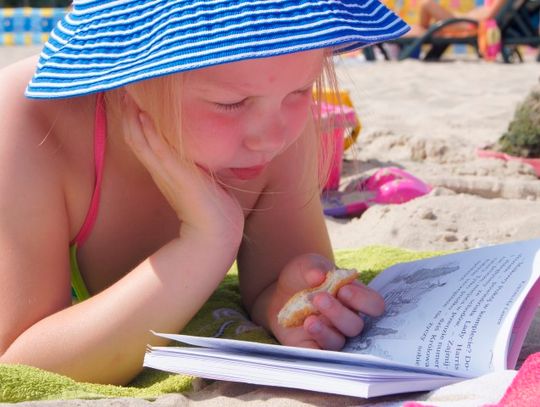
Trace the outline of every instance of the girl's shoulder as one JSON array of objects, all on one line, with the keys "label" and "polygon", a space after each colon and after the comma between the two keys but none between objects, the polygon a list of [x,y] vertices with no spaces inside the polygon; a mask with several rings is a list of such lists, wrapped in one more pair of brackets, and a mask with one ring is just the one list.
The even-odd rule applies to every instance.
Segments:
[{"label": "girl's shoulder", "polygon": [[[92,132],[92,117],[88,120],[84,119],[82,113],[85,100],[32,100],[25,97],[24,92],[27,84],[33,74],[37,58],[33,57],[21,61],[0,70],[0,144],[0,160],[2,167],[0,174],[0,196],[12,190],[27,194],[38,190],[43,194],[51,193],[55,190],[60,191],[65,188],[66,174],[69,167],[86,158],[85,154],[91,154],[92,142],[91,137],[84,137],[84,133]],[[83,152],[83,148],[90,149],[90,153]],[[76,139],[77,143],[72,142]]]},{"label": "girl's shoulder", "polygon": [[0,100],[0,116],[2,119],[0,122],[0,142],[4,143],[8,142],[12,139],[20,143],[27,141],[33,142],[33,136],[39,137],[45,128],[50,127],[53,122],[47,113],[49,103],[41,101],[27,99],[24,95],[25,88],[33,73],[36,61],[34,57],[31,57],[8,66],[0,70],[0,93],[3,97]]},{"label": "girl's shoulder", "polygon": [[[46,115],[46,103],[28,99],[23,95],[26,85],[33,72],[34,58],[28,58],[0,70],[0,108],[0,156],[1,161],[13,165],[22,164],[25,160],[21,159],[25,156],[33,162],[40,157],[50,143],[40,144],[45,138],[52,123]],[[35,148],[36,144],[45,148]]]},{"label": "girl's shoulder", "polygon": [[33,74],[37,61],[37,57],[30,57],[0,70],[0,119],[0,154],[7,149],[13,154],[20,152],[32,156],[37,159],[41,156],[47,156],[47,152],[54,151],[54,160],[60,161],[71,148],[65,140],[74,134],[86,133],[92,130],[92,119],[91,115],[86,121],[85,117],[92,114],[93,109],[86,109],[89,100],[82,98],[67,100],[34,100],[26,98],[24,94],[27,85]]}]

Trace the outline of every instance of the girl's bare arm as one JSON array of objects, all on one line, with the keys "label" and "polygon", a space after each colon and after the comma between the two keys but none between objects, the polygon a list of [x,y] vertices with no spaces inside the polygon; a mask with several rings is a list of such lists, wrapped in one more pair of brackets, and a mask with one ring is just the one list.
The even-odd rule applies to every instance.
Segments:
[{"label": "girl's bare arm", "polygon": [[[124,384],[140,371],[146,344],[153,342],[149,330],[174,332],[180,330],[202,305],[218,284],[234,259],[242,236],[243,215],[237,204],[231,199],[224,203],[220,196],[224,191],[215,189],[199,174],[191,178],[186,168],[175,168],[179,163],[169,157],[157,140],[150,140],[155,134],[145,137],[138,122],[131,122],[128,126],[135,126],[132,143],[138,155],[158,182],[177,212],[186,216],[179,237],[169,242],[110,287],[84,302],[71,307],[68,248],[70,228],[61,177],[65,169],[58,166],[57,155],[62,153],[53,143],[36,144],[28,135],[33,129],[5,125],[0,127],[0,239],[0,363],[22,363],[61,373],[82,381]],[[181,193],[175,195],[175,182],[184,182]],[[228,211],[229,219],[217,222],[222,211]],[[190,198],[194,208],[176,200]],[[232,230],[229,223],[234,218],[239,231]],[[136,119],[137,112],[132,108],[131,119]],[[7,136],[17,131],[16,137]]]},{"label": "girl's bare arm", "polygon": [[[239,257],[241,286],[246,305],[253,319],[271,331],[279,341],[288,345],[338,350],[344,345],[346,337],[358,335],[363,327],[363,321],[359,314],[380,315],[384,309],[383,299],[376,293],[356,281],[341,287],[336,298],[325,292],[316,293],[310,301],[321,314],[309,316],[300,327],[285,328],[278,324],[277,314],[286,301],[300,290],[321,284],[325,278],[325,273],[334,267],[331,247],[323,216],[317,185],[316,150],[312,143],[317,139],[307,131],[293,148],[277,162],[276,166],[283,175],[281,187],[271,189],[275,194],[262,195],[257,210],[247,220],[246,234]],[[300,152],[305,152],[308,161],[302,163]]]},{"label": "girl's bare arm", "polygon": [[[245,304],[250,310],[259,299],[259,295],[268,287],[275,283],[284,266],[297,256],[309,253],[316,253],[327,258],[329,263],[332,264],[333,256],[319,198],[316,137],[311,123],[298,141],[272,163],[272,175],[270,184],[260,197],[255,211],[250,214],[246,221],[245,237],[238,257],[241,281],[241,287]],[[268,328],[267,316],[260,314],[262,308],[256,307],[252,316]]]}]

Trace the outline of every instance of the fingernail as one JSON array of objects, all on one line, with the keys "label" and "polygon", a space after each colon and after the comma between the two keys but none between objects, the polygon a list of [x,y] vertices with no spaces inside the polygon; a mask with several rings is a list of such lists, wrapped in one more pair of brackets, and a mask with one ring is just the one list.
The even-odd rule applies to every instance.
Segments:
[{"label": "fingernail", "polygon": [[352,299],[353,293],[350,287],[344,286],[346,287],[342,287],[339,291],[339,296],[346,300],[348,300]]},{"label": "fingernail", "polygon": [[321,323],[317,321],[313,323],[308,326],[308,331],[311,333],[316,334],[320,332],[321,332],[322,328]]},{"label": "fingernail", "polygon": [[316,269],[311,269],[313,270],[309,270],[306,274],[306,282],[309,284],[317,283],[318,284],[323,278],[322,272],[321,271]]},{"label": "fingernail", "polygon": [[318,307],[323,309],[327,309],[331,307],[331,302],[327,295],[320,297],[317,302]]},{"label": "fingernail", "polygon": [[144,125],[148,122],[147,121],[145,114],[142,112],[141,111],[138,115],[139,122],[143,125]]}]

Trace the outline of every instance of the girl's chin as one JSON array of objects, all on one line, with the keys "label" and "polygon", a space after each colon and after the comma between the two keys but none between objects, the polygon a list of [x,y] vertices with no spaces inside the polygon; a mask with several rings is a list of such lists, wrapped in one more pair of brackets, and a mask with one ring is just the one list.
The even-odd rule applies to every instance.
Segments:
[{"label": "girl's chin", "polygon": [[263,173],[267,166],[252,166],[254,167],[236,168],[229,168],[220,170],[214,173],[218,178],[224,181],[231,181],[244,182],[256,179]]}]

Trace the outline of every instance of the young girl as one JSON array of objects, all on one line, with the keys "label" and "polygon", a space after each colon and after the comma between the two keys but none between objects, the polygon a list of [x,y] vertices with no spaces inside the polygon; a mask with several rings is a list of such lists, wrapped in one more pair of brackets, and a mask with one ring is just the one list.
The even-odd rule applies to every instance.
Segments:
[{"label": "young girl", "polygon": [[[320,284],[334,263],[319,200],[317,120],[313,118],[312,89],[330,66],[332,53],[399,36],[408,29],[402,21],[375,0],[181,0],[127,1],[80,0],[53,32],[40,57],[27,59],[0,72],[0,363],[28,364],[86,381],[121,384],[129,381],[140,371],[146,343],[160,343],[148,331],[179,332],[213,292],[235,259],[239,264],[240,285],[244,303],[252,319],[272,332],[282,344],[339,350],[347,336],[359,334],[363,326],[359,313],[378,316],[384,308],[381,297],[357,282],[341,288],[337,299],[321,293],[312,300],[322,314],[308,318],[302,327],[285,329],[277,325],[276,314],[289,297],[301,289]],[[72,303],[72,287],[78,300]]]}]

